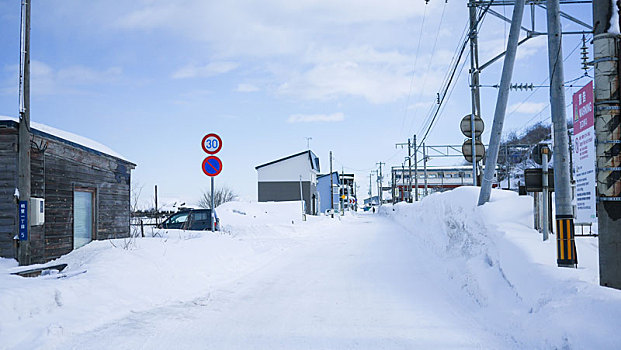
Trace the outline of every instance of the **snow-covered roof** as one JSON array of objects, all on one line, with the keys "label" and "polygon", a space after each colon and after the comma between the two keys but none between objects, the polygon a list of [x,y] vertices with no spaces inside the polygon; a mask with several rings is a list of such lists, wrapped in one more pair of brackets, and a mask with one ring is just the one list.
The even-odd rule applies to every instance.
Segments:
[{"label": "snow-covered roof", "polygon": [[255,169],[257,169],[274,164],[290,159],[296,157],[306,154],[308,154],[309,159],[311,166],[312,170],[320,171],[319,159],[311,150],[308,150],[298,153],[282,158],[263,164],[256,166]]},{"label": "snow-covered roof", "polygon": [[[42,124],[31,121],[31,130],[35,130],[61,139],[80,146],[117,158],[131,163],[128,159],[106,146],[102,144],[82,136],[61,130]],[[19,119],[14,117],[2,116],[0,114],[0,124],[4,121],[19,123]]]}]

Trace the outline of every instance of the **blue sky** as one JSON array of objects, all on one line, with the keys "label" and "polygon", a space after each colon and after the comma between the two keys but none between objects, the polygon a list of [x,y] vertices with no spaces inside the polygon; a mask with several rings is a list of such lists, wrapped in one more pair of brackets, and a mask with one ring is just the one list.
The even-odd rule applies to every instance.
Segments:
[{"label": "blue sky", "polygon": [[[138,165],[132,176],[137,187],[143,187],[141,198],[146,207],[157,183],[162,202],[181,200],[194,203],[210,183],[199,167],[205,155],[200,145],[203,135],[214,131],[223,137],[223,171],[215,180],[232,188],[244,199],[256,199],[256,165],[306,149],[307,137],[312,137],[310,148],[320,157],[322,170],[329,171],[329,151],[334,151],[334,167],[356,173],[360,193],[368,193],[368,175],[378,161],[400,166],[407,151],[395,149],[395,144],[424,130],[425,120],[469,17],[465,1],[431,1],[426,6],[424,0],[262,1],[167,1],[159,0],[118,1],[34,0],[32,7],[32,95],[31,120],[88,137],[109,146]],[[0,115],[18,116],[19,1],[0,1]],[[459,120],[471,110],[466,66],[462,71],[446,106],[428,138],[428,144],[461,144],[464,139],[459,130]],[[534,92],[511,92],[505,131],[521,131],[529,124],[549,118],[547,88]],[[542,36],[520,47],[513,82],[541,84],[548,75],[546,39]],[[481,63],[502,51],[509,26],[489,14],[484,20],[480,40]],[[579,56],[579,36],[566,36],[564,43],[566,81],[581,76]],[[483,118],[486,123],[485,143],[489,138],[497,89],[482,88]],[[499,83],[501,60],[482,72],[481,84],[490,85]],[[566,5],[562,9],[591,24],[591,5]],[[545,31],[545,12],[537,9],[537,28]],[[564,21],[564,30],[582,30],[578,25]],[[495,7],[496,11],[510,16],[512,8]],[[578,88],[568,88],[567,103]],[[586,78],[576,83],[585,86]]]}]

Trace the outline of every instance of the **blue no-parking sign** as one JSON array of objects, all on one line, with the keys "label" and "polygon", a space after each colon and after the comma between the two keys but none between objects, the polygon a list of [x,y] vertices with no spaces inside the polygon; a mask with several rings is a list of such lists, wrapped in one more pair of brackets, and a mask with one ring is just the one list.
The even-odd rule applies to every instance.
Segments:
[{"label": "blue no-parking sign", "polygon": [[217,176],[222,170],[222,162],[218,157],[214,156],[210,156],[206,158],[205,158],[202,164],[202,169],[205,174],[212,177]]}]

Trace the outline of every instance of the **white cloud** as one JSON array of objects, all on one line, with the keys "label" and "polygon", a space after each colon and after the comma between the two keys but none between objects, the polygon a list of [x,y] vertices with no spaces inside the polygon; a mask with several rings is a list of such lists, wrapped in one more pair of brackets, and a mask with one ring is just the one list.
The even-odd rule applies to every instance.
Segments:
[{"label": "white cloud", "polygon": [[259,91],[259,88],[254,85],[246,83],[241,83],[240,85],[239,83],[236,89],[237,92],[254,92]]},{"label": "white cloud", "polygon": [[189,78],[206,77],[210,77],[218,75],[227,73],[237,68],[238,64],[233,62],[224,61],[220,62],[212,62],[205,65],[198,66],[193,64],[186,65],[178,70],[172,74],[172,78],[177,79]]},{"label": "white cloud", "polygon": [[[56,69],[44,62],[36,60],[31,60],[31,91],[33,95],[83,94],[88,92],[84,87],[113,83],[118,81],[122,78],[123,70],[119,67],[111,67],[103,70],[99,70],[79,65]],[[4,68],[8,71],[14,71],[17,77],[19,73],[19,66],[14,65]],[[4,93],[9,93],[17,92],[17,87],[2,89]]]},{"label": "white cloud", "polygon": [[[153,36],[154,40],[171,38],[185,45],[191,45],[190,62],[198,62],[205,57],[218,61],[219,67],[209,64],[189,64],[171,73],[172,78],[208,77],[233,71],[239,66],[243,66],[245,75],[249,72],[262,82],[261,89],[299,98],[324,100],[346,97],[359,97],[374,103],[389,103],[408,96],[413,73],[417,82],[411,92],[415,94],[434,95],[454,49],[450,29],[443,27],[443,34],[447,39],[439,40],[431,71],[424,79],[432,40],[423,40],[417,67],[413,68],[418,33],[423,12],[427,13],[429,20],[425,32],[436,30],[442,9],[447,9],[445,23],[465,21],[462,9],[439,2],[414,2],[410,0],[351,0],[329,1],[304,0],[226,1],[181,0],[172,2],[167,0],[139,0],[127,5],[123,11],[102,11],[115,31],[140,31]],[[254,92],[255,86],[239,84],[237,92]]]},{"label": "white cloud", "polygon": [[57,79],[68,84],[77,85],[86,85],[112,82],[118,80],[122,74],[122,69],[119,67],[112,67],[102,71],[98,71],[84,66],[73,66],[61,69],[56,74]]},{"label": "white cloud", "polygon": [[300,123],[323,122],[339,122],[344,120],[345,118],[344,114],[339,112],[340,113],[326,114],[306,114],[308,115],[300,114],[295,114],[290,116],[287,121],[289,123]]},{"label": "white cloud", "polygon": [[525,102],[521,103],[518,103],[511,105],[508,109],[510,113],[533,114],[540,112],[541,110],[547,106],[547,103],[542,103],[544,102],[539,103],[533,102]]}]

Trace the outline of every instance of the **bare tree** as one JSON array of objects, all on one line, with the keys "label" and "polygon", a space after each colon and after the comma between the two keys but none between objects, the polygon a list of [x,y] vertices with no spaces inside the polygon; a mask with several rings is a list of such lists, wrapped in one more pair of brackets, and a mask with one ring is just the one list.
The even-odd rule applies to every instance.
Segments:
[{"label": "bare tree", "polygon": [[131,189],[130,208],[131,213],[136,213],[139,209],[140,199],[141,195],[144,185],[140,184],[139,182],[134,180],[135,181],[132,181]]},{"label": "bare tree", "polygon": [[[235,200],[239,197],[233,190],[226,186],[222,186],[214,190],[214,198],[215,206],[217,207],[222,204],[231,201]],[[198,202],[198,206],[205,208],[211,208],[211,190],[207,189],[202,192],[202,195]]]}]

